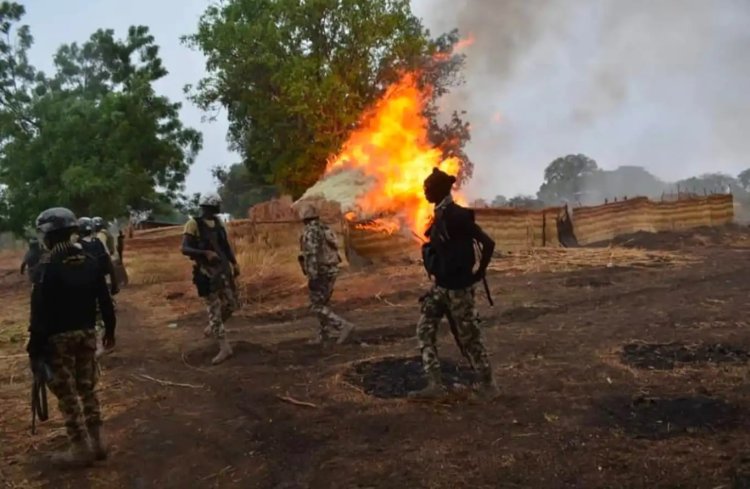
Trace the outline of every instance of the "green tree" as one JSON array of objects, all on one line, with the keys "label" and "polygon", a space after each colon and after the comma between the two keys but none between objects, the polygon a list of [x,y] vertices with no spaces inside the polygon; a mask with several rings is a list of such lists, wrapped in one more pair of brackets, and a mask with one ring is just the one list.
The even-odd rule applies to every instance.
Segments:
[{"label": "green tree", "polygon": [[222,210],[236,218],[242,218],[247,217],[247,212],[251,206],[278,196],[278,191],[274,186],[259,184],[250,176],[248,168],[242,164],[235,164],[227,168],[217,167],[213,169],[214,178],[220,183],[218,192],[222,199]]},{"label": "green tree", "polygon": [[526,209],[540,209],[544,208],[545,204],[544,202],[536,198],[532,195],[517,195],[509,200],[507,204],[510,207]]},{"label": "green tree", "polygon": [[736,193],[744,195],[747,193],[741,180],[730,175],[719,173],[707,173],[699,176],[681,180],[675,183],[681,192],[686,192],[699,195],[719,193]]},{"label": "green tree", "polygon": [[544,173],[544,181],[537,194],[538,199],[550,205],[558,205],[564,201],[576,201],[585,187],[586,180],[599,171],[598,166],[594,160],[582,154],[559,157],[547,166]]},{"label": "green tree", "polygon": [[338,150],[367,107],[407,70],[421,69],[422,82],[433,85],[433,99],[425,111],[430,120],[429,136],[446,154],[462,156],[467,163],[460,178],[470,178],[472,167],[462,150],[468,137],[468,126],[456,112],[446,125],[437,121],[437,99],[459,82],[464,57],[448,55],[459,39],[456,31],[434,39],[411,12],[408,0],[310,0],[229,0],[209,7],[201,18],[197,33],[183,38],[186,44],[202,51],[207,59],[208,77],[200,81],[196,88],[185,87],[199,107],[207,111],[220,105],[227,109],[230,124],[229,139],[232,148],[240,152],[252,182],[259,185],[271,184],[298,196],[322,175],[328,158]]},{"label": "green tree", "polygon": [[0,29],[5,36],[0,45],[0,227],[18,232],[45,207],[64,205],[83,215],[95,214],[110,218],[127,214],[126,208],[151,209],[180,199],[187,172],[201,146],[201,133],[183,126],[179,119],[179,105],[155,93],[152,84],[167,74],[158,53],[159,49],[146,27],[131,27],[125,40],[115,39],[113,30],[99,30],[81,45],[74,43],[60,47],[54,58],[55,72],[49,77],[29,65],[26,54],[33,41],[28,26],[17,26],[24,13],[23,6],[4,1],[0,6]]},{"label": "green tree", "polygon": [[491,204],[491,207],[504,207],[508,206],[508,200],[505,196],[501,195],[497,195],[493,200]]},{"label": "green tree", "polygon": [[744,190],[750,192],[750,169],[747,169],[740,173],[737,178],[738,182],[740,183]]}]

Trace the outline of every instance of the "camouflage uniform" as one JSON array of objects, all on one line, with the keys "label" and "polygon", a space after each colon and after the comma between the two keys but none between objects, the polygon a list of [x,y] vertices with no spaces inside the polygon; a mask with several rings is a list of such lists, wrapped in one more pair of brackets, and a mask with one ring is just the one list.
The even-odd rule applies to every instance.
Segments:
[{"label": "camouflage uniform", "polygon": [[487,353],[482,340],[482,336],[475,304],[475,290],[473,286],[468,288],[453,290],[435,286],[422,299],[422,314],[417,326],[417,334],[424,368],[427,373],[431,374],[439,372],[440,366],[436,344],[436,335],[439,324],[443,316],[447,316],[456,342],[461,352],[483,379],[491,375],[491,368]]},{"label": "camouflage uniform", "polygon": [[[71,463],[88,461],[92,453],[99,460],[106,458],[106,450],[100,437],[101,412],[95,389],[97,381],[97,367],[95,354],[97,342],[94,326],[98,307],[102,313],[108,338],[113,345],[116,322],[111,296],[98,260],[83,252],[82,246],[62,240],[44,255],[32,289],[31,302],[30,334],[27,350],[34,370],[46,363],[50,370],[49,388],[58,399],[71,445],[70,451],[53,455],[53,461]],[[37,220],[38,228],[55,230],[54,226],[66,225],[63,229],[70,229],[76,222],[72,212],[63,208],[53,208],[42,213]]]},{"label": "camouflage uniform", "polygon": [[[199,296],[203,299],[208,315],[208,326],[204,332],[220,340],[225,338],[224,322],[228,320],[238,308],[238,302],[232,283],[231,270],[216,269],[204,261],[197,261],[194,270],[194,282],[198,289]],[[199,224],[195,218],[191,218],[186,224],[184,230],[184,235],[199,240],[206,240],[204,247],[210,249],[210,244],[205,236],[202,236]],[[206,227],[203,233],[217,233],[217,240],[220,244],[224,238],[219,238],[219,230],[214,226],[223,226],[218,219],[214,220],[203,219],[200,223]],[[213,250],[220,254],[229,254],[223,250]]]},{"label": "camouflage uniform", "polygon": [[68,437],[74,442],[83,440],[85,433],[79,420],[83,419],[86,429],[90,431],[98,428],[102,425],[100,405],[95,390],[98,378],[95,354],[97,344],[96,333],[91,329],[70,331],[58,334],[49,338],[49,365],[52,375],[48,383],[50,390],[58,399],[58,406],[63,416]]},{"label": "camouflage uniform", "polygon": [[229,283],[227,277],[222,275],[216,279],[219,283],[218,287],[210,292],[203,298],[208,312],[208,328],[212,336],[217,339],[225,338],[224,322],[230,318],[237,307],[237,301],[233,289]]},{"label": "camouflage uniform", "polygon": [[301,263],[308,280],[310,303],[310,309],[319,319],[319,339],[324,340],[329,338],[331,329],[338,331],[350,324],[330,309],[329,305],[338,273],[338,267],[341,261],[337,247],[335,233],[317,218],[306,222],[304,230],[300,239]]}]

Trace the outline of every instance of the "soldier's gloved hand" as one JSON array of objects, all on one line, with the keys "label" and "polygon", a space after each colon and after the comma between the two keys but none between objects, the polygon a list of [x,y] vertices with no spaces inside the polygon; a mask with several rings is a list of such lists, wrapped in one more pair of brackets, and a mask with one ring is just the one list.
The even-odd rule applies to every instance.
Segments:
[{"label": "soldier's gloved hand", "polygon": [[233,264],[233,274],[235,278],[239,277],[240,273],[240,269],[237,263]]},{"label": "soldier's gloved hand", "polygon": [[217,253],[211,250],[205,250],[204,255],[209,262],[214,262],[219,260],[219,257]]},{"label": "soldier's gloved hand", "polygon": [[112,296],[113,296],[117,295],[120,291],[120,290],[119,286],[115,283],[112,283],[111,286],[110,291]]}]

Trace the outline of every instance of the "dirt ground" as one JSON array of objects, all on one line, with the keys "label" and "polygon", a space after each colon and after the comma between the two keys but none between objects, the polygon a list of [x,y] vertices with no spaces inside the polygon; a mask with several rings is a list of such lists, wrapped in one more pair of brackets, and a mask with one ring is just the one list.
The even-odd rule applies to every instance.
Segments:
[{"label": "dirt ground", "polygon": [[579,263],[572,271],[494,267],[488,279],[497,304],[492,308],[478,296],[485,337],[502,395],[488,404],[471,401],[466,394],[472,375],[445,326],[440,339],[440,353],[453,390],[443,403],[409,403],[403,394],[421,384],[414,331],[419,312],[417,300],[428,284],[418,265],[343,273],[335,295],[335,308],[360,326],[351,345],[322,348],[305,344],[314,332],[314,320],[306,314],[304,283],[299,280],[272,295],[254,296],[227,325],[237,356],[222,366],[209,366],[216,347],[201,335],[206,320],[189,282],[141,283],[126,288],[119,297],[118,348],[103,360],[101,387],[106,433],[112,448],[111,460],[86,470],[60,472],[45,465],[43,453],[64,444],[64,431],[53,401],[51,419],[29,435],[28,376],[24,347],[28,285],[15,271],[15,256],[0,256],[0,401],[3,413],[0,422],[0,487],[15,488],[447,488],[750,488],[750,387],[747,376],[750,347],[750,232],[737,228],[654,235],[642,234],[617,240],[627,249],[668,250],[686,260],[655,260],[650,264]]}]

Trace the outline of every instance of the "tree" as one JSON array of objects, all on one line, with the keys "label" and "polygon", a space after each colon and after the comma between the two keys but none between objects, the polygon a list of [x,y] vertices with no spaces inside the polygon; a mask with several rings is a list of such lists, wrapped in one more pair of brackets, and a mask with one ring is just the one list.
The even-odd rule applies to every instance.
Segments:
[{"label": "tree", "polygon": [[[465,156],[462,149],[468,138],[468,126],[456,112],[447,124],[438,123],[436,100],[460,81],[463,57],[448,55],[459,39],[456,31],[431,40],[428,32],[411,12],[408,0],[317,0],[301,2],[297,0],[228,0],[207,8],[200,21],[197,33],[182,38],[186,44],[203,52],[207,59],[208,76],[195,87],[185,87],[194,102],[206,111],[222,105],[227,110],[230,126],[228,138],[233,149],[240,152],[253,184],[272,185],[298,196],[322,175],[328,158],[339,149],[365,109],[407,70],[421,69],[423,83],[431,84],[433,100],[425,110],[430,121],[429,132],[431,139],[448,155]],[[467,162],[460,177],[462,181],[471,176],[472,164]]]},{"label": "tree", "polygon": [[497,195],[493,200],[491,204],[491,207],[504,207],[508,206],[508,200],[505,196],[501,195]]},{"label": "tree", "polygon": [[273,186],[254,183],[246,166],[241,164],[234,164],[227,169],[220,167],[213,168],[213,176],[220,184],[218,192],[222,199],[222,205],[223,211],[228,213],[235,217],[246,217],[249,208],[258,203],[266,201],[279,195],[277,189]]},{"label": "tree", "polygon": [[750,169],[747,169],[740,173],[737,178],[738,181],[744,190],[750,192]]},{"label": "tree", "polygon": [[0,227],[18,232],[44,208],[63,204],[81,215],[99,215],[110,218],[127,214],[127,208],[151,209],[179,199],[187,172],[201,146],[201,133],[183,126],[178,115],[180,105],[156,94],[152,85],[167,74],[158,55],[159,48],[145,26],[131,27],[125,40],[117,40],[112,30],[98,30],[82,46],[75,43],[61,46],[54,57],[55,73],[49,77],[30,66],[26,54],[33,41],[27,26],[16,27],[25,12],[19,4],[4,2],[0,5],[0,29],[8,40],[0,42],[0,218]]},{"label": "tree", "polygon": [[518,195],[508,200],[508,206],[510,207],[526,209],[541,209],[545,207],[545,203],[531,195]]},{"label": "tree", "polygon": [[746,194],[745,188],[740,180],[729,175],[718,173],[708,173],[678,181],[675,185],[683,192],[691,193],[699,195],[718,193],[733,193]]},{"label": "tree", "polygon": [[550,205],[558,205],[564,201],[576,201],[584,189],[585,180],[599,171],[598,166],[594,160],[582,154],[559,157],[547,166],[544,173],[544,181],[537,194],[537,198]]}]

